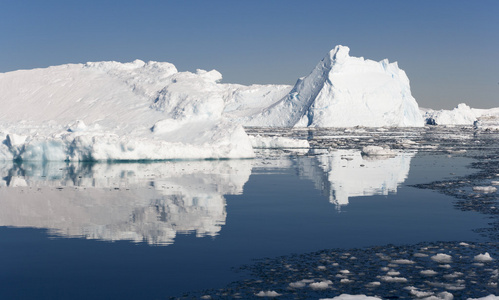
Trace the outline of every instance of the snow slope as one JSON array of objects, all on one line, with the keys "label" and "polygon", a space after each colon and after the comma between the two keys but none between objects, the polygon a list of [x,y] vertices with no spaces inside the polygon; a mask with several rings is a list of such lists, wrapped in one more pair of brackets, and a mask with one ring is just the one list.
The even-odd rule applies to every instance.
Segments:
[{"label": "snow slope", "polygon": [[145,62],[137,60],[131,63],[107,62],[63,65],[49,68],[5,73],[0,75],[0,160],[20,159],[25,160],[122,160],[216,158],[237,158],[254,156],[250,140],[240,125],[227,121],[222,115],[225,105],[226,87],[218,83],[222,75],[216,71],[178,72],[171,63]]},{"label": "snow slope", "polygon": [[380,62],[349,56],[349,48],[344,46],[336,46],[315,68],[307,77],[299,79],[288,95],[259,114],[246,117],[243,121],[243,125],[254,126],[290,127],[294,126],[329,127],[342,127],[365,126],[373,127],[390,126],[423,126],[423,120],[420,114],[418,106],[410,91],[409,80],[404,71],[398,68],[397,63],[389,63],[387,59]]}]

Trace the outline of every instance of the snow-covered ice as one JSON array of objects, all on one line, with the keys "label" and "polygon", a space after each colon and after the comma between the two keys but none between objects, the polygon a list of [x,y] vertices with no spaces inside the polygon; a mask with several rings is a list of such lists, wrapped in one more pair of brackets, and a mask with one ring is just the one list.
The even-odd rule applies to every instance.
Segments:
[{"label": "snow-covered ice", "polygon": [[487,251],[486,253],[477,255],[474,258],[475,261],[484,262],[488,262],[493,261],[493,259]]},{"label": "snow-covered ice", "polygon": [[499,300],[499,296],[497,296],[490,294],[492,295],[484,296],[486,297],[476,298],[468,298],[468,300]]},{"label": "snow-covered ice", "polygon": [[80,161],[89,160],[139,160],[217,158],[245,158],[254,156],[250,141],[242,126],[229,121],[222,116],[226,101],[224,97],[229,87],[218,83],[222,77],[218,71],[178,72],[171,63],[136,61],[129,63],[106,62],[62,65],[44,69],[24,70],[0,74],[0,137],[3,141],[0,148],[0,160],[41,160],[45,161],[60,160]]},{"label": "snow-covered ice", "polygon": [[324,298],[320,300],[381,300],[381,298],[371,296],[361,295],[354,295],[346,294],[342,294],[333,298]]},{"label": "snow-covered ice", "polygon": [[254,148],[305,148],[307,149],[311,146],[307,140],[290,138],[291,137],[271,136],[266,136],[256,135],[254,136],[250,136],[251,143]]},{"label": "snow-covered ice", "polygon": [[328,280],[322,280],[324,281],[310,283],[309,286],[311,289],[316,290],[323,290],[327,289],[332,285],[332,281]]},{"label": "snow-covered ice", "polygon": [[439,253],[431,257],[432,260],[439,263],[451,263],[452,261],[452,256],[443,253]]},{"label": "snow-covered ice", "polygon": [[272,297],[270,298],[281,296],[281,294],[280,294],[275,291],[261,291],[256,294],[255,295],[255,296],[260,297]]},{"label": "snow-covered ice", "polygon": [[473,189],[473,191],[487,193],[493,193],[497,191],[497,188],[493,186],[475,186],[471,189]]},{"label": "snow-covered ice", "polygon": [[421,112],[426,123],[430,125],[473,125],[479,119],[483,121],[475,124],[475,126],[485,129],[489,126],[498,126],[497,119],[496,119],[499,115],[499,108],[483,109],[478,109],[472,108],[464,103],[458,104],[458,106],[451,110],[445,110],[421,109]]},{"label": "snow-covered ice", "polygon": [[403,70],[399,69],[397,63],[389,63],[387,59],[379,62],[357,57],[351,57],[349,53],[350,49],[345,46],[336,46],[317,65],[309,75],[299,79],[289,94],[259,114],[246,117],[244,121],[244,125],[255,126],[288,127],[296,126],[301,127],[309,126],[314,127],[342,127],[365,126],[375,127],[390,126],[423,126],[423,121],[417,103],[411,94],[408,77]]},{"label": "snow-covered ice", "polygon": [[250,141],[242,126],[310,126],[314,127],[389,126],[423,126],[423,121],[417,104],[411,93],[407,76],[397,65],[386,60],[379,62],[349,56],[349,47],[337,46],[319,63],[309,76],[298,80],[294,87],[283,85],[245,85],[219,83],[223,76],[217,71],[178,72],[174,65],[166,62],[145,62],[138,60],[129,63],[105,62],[60,65],[43,69],[23,70],[0,74],[0,160],[84,161],[190,159],[217,158],[246,158],[255,156]]}]

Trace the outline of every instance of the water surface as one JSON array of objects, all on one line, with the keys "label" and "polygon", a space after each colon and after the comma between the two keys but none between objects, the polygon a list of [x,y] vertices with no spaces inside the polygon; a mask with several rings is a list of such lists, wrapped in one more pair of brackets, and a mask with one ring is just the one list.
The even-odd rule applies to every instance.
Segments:
[{"label": "water surface", "polygon": [[232,270],[255,259],[334,248],[346,248],[393,244],[407,244],[432,241],[481,241],[485,239],[471,230],[487,226],[487,221],[481,214],[454,209],[452,198],[431,191],[414,188],[409,185],[467,174],[474,171],[466,167],[472,160],[464,158],[406,152],[380,159],[368,159],[355,150],[339,150],[323,155],[270,157],[252,160],[164,162],[148,164],[5,164],[0,166],[0,219],[1,279],[0,298],[11,299],[82,299],[137,298],[158,299],[200,289],[222,286],[245,275]]}]

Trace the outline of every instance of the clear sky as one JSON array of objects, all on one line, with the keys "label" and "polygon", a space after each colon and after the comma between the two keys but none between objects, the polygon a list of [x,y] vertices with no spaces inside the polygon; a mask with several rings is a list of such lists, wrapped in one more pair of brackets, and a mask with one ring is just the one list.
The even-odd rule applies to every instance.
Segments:
[{"label": "clear sky", "polygon": [[125,62],[135,59],[165,61],[175,64],[180,71],[193,71],[197,69],[216,69],[224,75],[224,82],[248,84],[294,84],[298,77],[306,76],[328,51],[338,44],[350,46],[352,56],[361,56],[378,61],[385,58],[399,63],[409,76],[413,95],[422,107],[450,109],[463,101],[476,108],[499,107],[499,1],[495,0],[404,0],[378,1],[374,0],[314,1],[274,0],[257,1],[227,0],[172,1],[48,0],[0,0],[0,72],[4,72],[70,63],[110,60]]}]

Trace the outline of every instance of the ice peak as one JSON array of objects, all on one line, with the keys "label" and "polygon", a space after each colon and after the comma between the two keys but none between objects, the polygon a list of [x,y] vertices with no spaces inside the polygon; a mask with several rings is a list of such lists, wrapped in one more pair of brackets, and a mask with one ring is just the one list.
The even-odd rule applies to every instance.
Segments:
[{"label": "ice peak", "polygon": [[329,59],[332,61],[340,61],[345,59],[349,57],[349,54],[350,48],[346,46],[338,45],[336,47],[329,52]]}]

